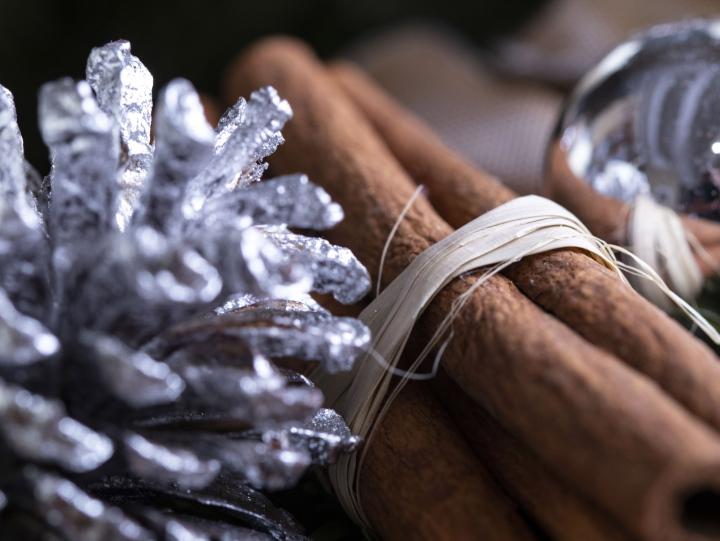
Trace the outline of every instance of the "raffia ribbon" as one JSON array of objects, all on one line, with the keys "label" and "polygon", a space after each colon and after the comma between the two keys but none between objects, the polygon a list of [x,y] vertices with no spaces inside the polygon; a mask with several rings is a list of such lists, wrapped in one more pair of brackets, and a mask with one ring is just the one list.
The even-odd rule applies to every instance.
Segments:
[{"label": "raffia ribbon", "polygon": [[[666,276],[670,286],[684,301],[693,302],[703,287],[703,277],[694,257],[686,231],[676,213],[669,208],[658,204],[648,197],[638,196],[634,203],[628,226],[629,243],[634,254],[649,265],[658,273]],[[667,312],[671,312],[677,308],[668,296],[655,284],[647,280],[631,277],[631,283],[636,290],[649,300]]]},{"label": "raffia ribbon", "polygon": [[[424,352],[386,399],[392,377],[414,323],[438,292],[456,276],[486,266],[485,280],[506,266],[524,256],[561,248],[580,248],[624,279],[611,251],[596,240],[576,217],[555,203],[535,195],[516,199],[481,216],[423,252],[361,313],[360,318],[370,329],[373,337],[372,350],[356,361],[352,371],[333,375],[318,373],[313,378],[325,394],[327,402],[343,416],[352,432],[370,440],[372,429],[403,385],[432,348],[439,342],[450,328],[453,319],[471,293],[472,289],[457,299],[450,314]],[[343,456],[338,464],[330,469],[329,475],[343,506],[356,522],[367,525],[358,494],[358,479],[364,455]],[[483,283],[482,279],[474,284],[473,289]]]}]

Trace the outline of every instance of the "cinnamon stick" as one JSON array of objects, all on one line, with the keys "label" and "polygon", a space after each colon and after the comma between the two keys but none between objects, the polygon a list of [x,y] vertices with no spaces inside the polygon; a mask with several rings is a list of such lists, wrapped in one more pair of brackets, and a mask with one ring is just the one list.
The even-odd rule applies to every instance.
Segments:
[{"label": "cinnamon stick", "polygon": [[[720,500],[720,440],[645,377],[589,343],[523,295],[506,277],[494,276],[475,291],[454,326],[455,335],[444,355],[445,368],[457,383],[558,474],[608,509],[634,533],[648,540],[710,539],[694,532],[694,503],[707,494]],[[308,47],[288,37],[261,40],[231,65],[224,88],[228,102],[258,86],[272,84],[292,105],[296,118],[285,128],[286,143],[275,156],[273,167],[282,172],[303,170],[345,208],[346,219],[328,235],[329,240],[350,248],[376,276],[381,252],[392,226],[414,190],[411,180],[360,113],[338,89]],[[419,197],[396,232],[385,261],[384,282],[394,279],[417,254],[452,231],[425,199]],[[456,297],[478,279],[476,274],[456,279],[440,292],[416,326],[417,336],[430,336]],[[385,512],[372,501],[378,494],[362,492],[363,506]],[[392,478],[383,479],[382,490],[395,490]]]},{"label": "cinnamon stick", "polygon": [[[525,257],[504,272],[522,292],[592,343],[610,352],[654,380],[666,391],[696,415],[720,430],[720,359],[702,342],[691,335],[678,323],[631,289],[619,283],[616,276],[588,256],[573,250],[563,250]],[[393,101],[355,67],[346,63],[335,63],[331,69],[335,79],[367,117],[415,182],[425,184],[433,207],[454,227],[458,227],[517,195],[491,177],[473,167],[443,144],[425,125]],[[598,209],[599,217],[607,216],[607,209]]]},{"label": "cinnamon stick", "polygon": [[387,414],[380,422],[367,450],[360,487],[361,494],[373,495],[363,501],[365,513],[372,521],[373,527],[384,540],[460,540],[531,541],[535,538],[520,517],[514,504],[482,466],[437,401],[424,387],[409,385],[400,393]]},{"label": "cinnamon stick", "polygon": [[431,382],[439,400],[446,408],[479,458],[503,489],[515,499],[527,513],[549,532],[555,541],[631,541],[632,537],[608,515],[579,495],[538,460],[532,452],[514,438],[481,407],[473,401],[441,370],[437,377]]},{"label": "cinnamon stick", "polygon": [[[530,541],[534,538],[518,513],[515,505],[474,455],[468,444],[425,385],[409,385],[401,391],[388,412],[379,422],[366,454],[360,491],[374,496],[365,501],[365,510],[378,534],[385,540],[449,541],[482,539],[490,541]],[[340,305],[330,296],[318,297],[319,302],[334,313],[341,311],[343,315],[357,317],[362,310],[360,305]]]}]

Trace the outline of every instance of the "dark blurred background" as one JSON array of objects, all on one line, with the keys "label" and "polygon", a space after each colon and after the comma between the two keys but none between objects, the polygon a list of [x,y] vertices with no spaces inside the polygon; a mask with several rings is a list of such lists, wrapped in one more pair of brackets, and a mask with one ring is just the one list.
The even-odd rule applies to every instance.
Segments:
[{"label": "dark blurred background", "polygon": [[83,78],[86,58],[91,48],[116,39],[130,39],[133,53],[148,67],[155,79],[155,93],[173,77],[189,78],[199,90],[216,95],[223,68],[242,48],[260,36],[276,33],[292,34],[307,40],[324,57],[336,54],[358,37],[406,21],[431,21],[456,30],[480,46],[519,27],[543,6],[544,0],[463,1],[453,0],[434,2],[427,0],[365,0],[361,2],[342,0],[269,0],[259,1],[217,0],[208,1],[178,0],[171,2],[125,0],[116,2],[92,0],[53,1],[49,0],[0,0],[0,84],[10,89],[15,96],[20,126],[25,139],[27,159],[44,174],[48,169],[48,158],[37,128],[36,97],[39,86],[45,82],[64,76]]},{"label": "dark blurred background", "polygon": [[134,52],[153,74],[155,95],[171,78],[186,77],[205,95],[217,96],[225,65],[248,44],[262,36],[278,33],[292,34],[309,42],[323,58],[342,55],[356,61],[384,89],[430,125],[449,146],[520,193],[537,193],[541,184],[546,145],[567,92],[590,67],[631,34],[655,24],[696,16],[719,15],[720,3],[716,0],[450,0],[435,2],[428,0],[266,0],[262,2],[231,0],[122,1],[60,0],[0,0],[0,83],[14,92],[28,160],[43,174],[49,170],[48,157],[37,128],[36,97],[41,84],[65,76],[83,79],[86,59],[91,49],[113,40],[128,39]]}]

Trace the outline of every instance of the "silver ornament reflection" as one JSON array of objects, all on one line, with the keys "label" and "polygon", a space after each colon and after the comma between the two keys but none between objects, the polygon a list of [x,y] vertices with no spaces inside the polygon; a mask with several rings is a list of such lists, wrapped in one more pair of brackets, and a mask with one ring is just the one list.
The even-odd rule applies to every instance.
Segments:
[{"label": "silver ornament reflection", "polygon": [[720,51],[720,20],[697,19],[655,27],[618,46],[599,64],[583,78],[570,97],[561,116],[550,151],[559,147],[563,152],[565,163],[550,159],[550,178],[559,173],[552,168],[567,167],[579,179],[589,184],[599,193],[629,203],[642,194],[679,212],[720,221]]}]

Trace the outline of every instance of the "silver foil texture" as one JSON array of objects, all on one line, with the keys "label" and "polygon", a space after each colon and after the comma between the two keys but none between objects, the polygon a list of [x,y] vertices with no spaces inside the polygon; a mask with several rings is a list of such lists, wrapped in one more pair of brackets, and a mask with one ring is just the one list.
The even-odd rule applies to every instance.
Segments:
[{"label": "silver foil texture", "polygon": [[257,491],[291,488],[312,464],[325,466],[362,445],[336,413],[322,408],[323,396],[302,374],[275,365],[274,359],[321,363],[330,372],[348,369],[370,342],[369,330],[356,319],[330,315],[308,293],[332,293],[341,303],[357,302],[370,290],[370,276],[349,250],[290,230],[323,231],[343,220],[343,210],[303,174],[261,180],[267,158],[283,141],[281,129],[292,118],[291,106],[267,86],[229,108],[216,129],[207,124],[196,90],[187,80],[176,79],[161,90],[153,119],[152,76],[123,40],[92,49],[83,82],[66,78],[45,84],[39,92],[39,125],[52,160],[51,173],[43,180],[25,161],[11,92],[0,86],[0,522],[5,511],[33,516],[26,533],[48,539],[113,540],[306,539],[297,523]]}]

